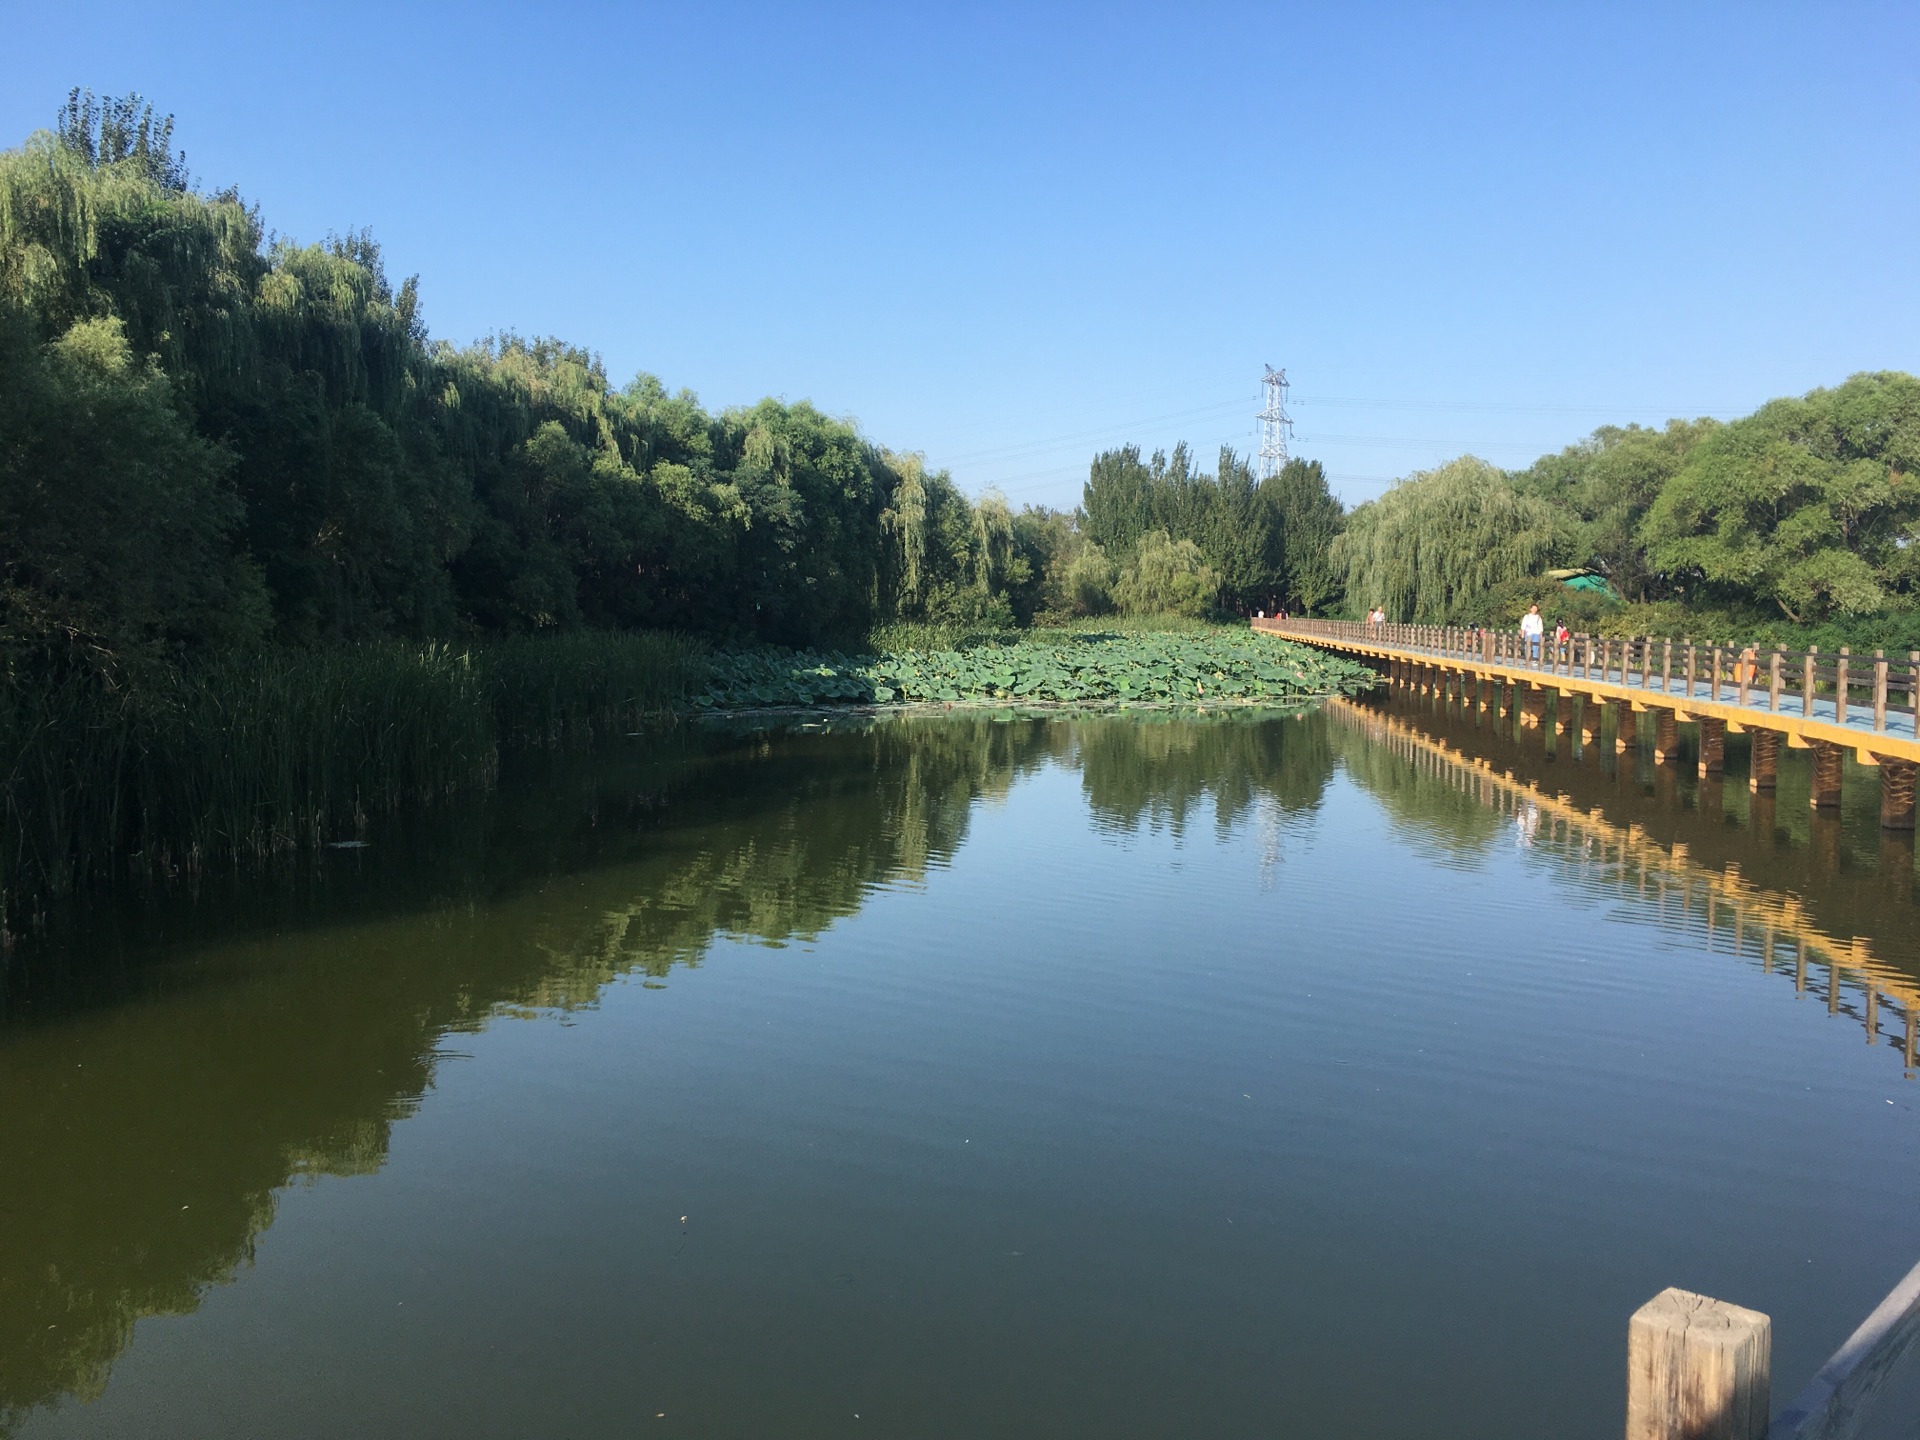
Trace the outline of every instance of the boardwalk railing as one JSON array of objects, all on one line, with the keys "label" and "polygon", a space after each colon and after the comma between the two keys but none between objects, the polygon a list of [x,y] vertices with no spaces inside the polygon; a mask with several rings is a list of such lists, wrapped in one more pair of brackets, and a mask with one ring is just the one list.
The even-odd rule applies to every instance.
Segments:
[{"label": "boardwalk railing", "polygon": [[1736,705],[1910,738],[1920,734],[1920,650],[1893,658],[1878,649],[1871,655],[1853,655],[1846,646],[1834,653],[1706,643],[1660,637],[1608,638],[1579,634],[1558,642],[1549,635],[1536,643],[1514,631],[1323,620],[1256,621],[1257,628],[1360,646],[1391,648],[1412,656],[1475,662],[1648,690],[1667,697]]}]

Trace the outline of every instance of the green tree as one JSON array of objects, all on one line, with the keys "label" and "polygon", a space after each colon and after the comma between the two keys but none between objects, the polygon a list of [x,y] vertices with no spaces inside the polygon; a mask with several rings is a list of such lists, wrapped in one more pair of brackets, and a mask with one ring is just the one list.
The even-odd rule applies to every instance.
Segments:
[{"label": "green tree", "polygon": [[1179,615],[1196,617],[1205,614],[1220,586],[1220,575],[1206,563],[1198,547],[1190,540],[1172,540],[1165,531],[1153,530],[1141,535],[1114,588],[1114,598],[1125,612],[1132,615]]},{"label": "green tree", "polygon": [[1436,469],[1406,477],[1378,499],[1354,508],[1331,550],[1351,607],[1383,606],[1391,620],[1440,625],[1456,618],[1485,590],[1539,570],[1551,553],[1555,518],[1544,500],[1518,492],[1501,471],[1476,457],[1464,456]]},{"label": "green tree", "polygon": [[164,658],[192,645],[246,643],[258,637],[266,624],[266,597],[258,575],[230,543],[242,511],[229,482],[230,456],[194,434],[177,409],[174,387],[153,361],[136,358],[117,319],[82,320],[51,344],[39,344],[28,321],[9,307],[0,306],[0,644],[14,663],[49,659],[97,664]]},{"label": "green tree", "polygon": [[1216,475],[1197,472],[1183,443],[1169,455],[1160,451],[1144,462],[1138,446],[1127,446],[1095,456],[1083,494],[1083,527],[1089,540],[1124,566],[1143,536],[1156,531],[1196,545],[1219,587],[1214,602],[1246,610],[1263,601],[1274,588],[1280,564],[1280,537],[1249,465],[1230,448],[1222,447]]},{"label": "green tree", "polygon": [[1342,528],[1345,510],[1329,490],[1323,467],[1318,460],[1290,459],[1276,475],[1260,483],[1260,498],[1267,511],[1270,534],[1276,537],[1279,556],[1276,567],[1274,603],[1304,614],[1325,613],[1341,596],[1341,579],[1332,554],[1333,543]]},{"label": "green tree", "polygon": [[1603,574],[1622,596],[1633,601],[1658,600],[1668,593],[1668,579],[1649,559],[1641,529],[1645,516],[1666,485],[1719,423],[1710,419],[1669,421],[1663,429],[1604,426],[1585,440],[1554,455],[1543,457],[1512,478],[1521,492],[1537,495],[1553,507],[1556,520],[1555,552],[1565,563],[1590,567]]},{"label": "green tree", "polygon": [[1707,435],[1651,506],[1641,529],[1650,558],[1693,596],[1751,601],[1776,607],[1793,622],[1873,612],[1911,601],[1920,572],[1920,483],[1920,379],[1893,371],[1855,375],[1841,386],[1774,402]]}]

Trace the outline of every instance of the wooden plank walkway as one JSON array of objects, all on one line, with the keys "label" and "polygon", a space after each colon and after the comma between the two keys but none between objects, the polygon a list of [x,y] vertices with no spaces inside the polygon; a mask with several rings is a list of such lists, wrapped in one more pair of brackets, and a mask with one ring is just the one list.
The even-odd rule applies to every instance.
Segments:
[{"label": "wooden plank walkway", "polygon": [[[1751,733],[1756,740],[1754,787],[1773,787],[1779,747],[1814,750],[1816,777],[1811,804],[1820,809],[1840,803],[1841,755],[1850,750],[1862,764],[1882,767],[1882,824],[1891,829],[1914,829],[1920,740],[1920,660],[1893,661],[1886,658],[1711,647],[1651,638],[1618,641],[1582,636],[1532,647],[1517,634],[1445,627],[1374,625],[1361,622],[1255,619],[1255,630],[1344,654],[1371,664],[1392,684],[1421,689],[1458,686],[1468,703],[1481,703],[1481,687],[1492,685],[1503,708],[1506,686],[1523,695],[1529,719],[1540,722],[1548,693],[1583,705],[1582,734],[1598,736],[1598,708],[1619,707],[1621,717],[1652,711],[1656,718],[1656,757],[1667,762],[1678,754],[1672,727],[1683,722],[1699,725],[1701,773],[1718,773],[1724,734]],[[1571,706],[1558,717],[1565,728]]]}]

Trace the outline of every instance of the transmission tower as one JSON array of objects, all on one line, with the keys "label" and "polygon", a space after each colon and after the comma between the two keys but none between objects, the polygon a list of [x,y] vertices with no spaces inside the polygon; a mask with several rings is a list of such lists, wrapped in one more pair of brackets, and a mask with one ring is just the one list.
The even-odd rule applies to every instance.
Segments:
[{"label": "transmission tower", "polygon": [[1267,365],[1263,381],[1265,403],[1258,415],[1261,426],[1261,448],[1259,454],[1259,478],[1266,479],[1276,476],[1288,460],[1292,423],[1286,411],[1288,383],[1284,369],[1278,371]]}]

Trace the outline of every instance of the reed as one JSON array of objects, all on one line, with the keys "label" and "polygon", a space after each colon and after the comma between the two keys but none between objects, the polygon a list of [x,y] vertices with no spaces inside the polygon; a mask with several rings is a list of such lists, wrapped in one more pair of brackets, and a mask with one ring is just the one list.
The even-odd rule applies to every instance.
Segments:
[{"label": "reed", "polygon": [[502,735],[512,740],[542,743],[629,731],[665,713],[687,697],[693,682],[705,674],[706,650],[698,641],[675,633],[576,631],[559,635],[521,638],[495,644],[478,653]]},{"label": "reed", "polygon": [[669,710],[705,666],[698,644],[671,635],[579,633],[503,643],[483,650],[389,644],[235,655],[185,668],[150,671],[133,683],[87,670],[51,680],[16,673],[0,680],[0,944],[11,922],[37,914],[49,900],[94,882],[126,874],[175,875],[352,838],[372,815],[493,784],[502,743],[550,743],[632,728]]}]

